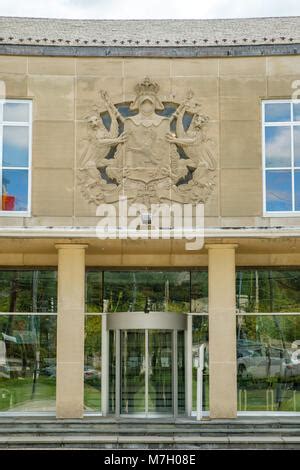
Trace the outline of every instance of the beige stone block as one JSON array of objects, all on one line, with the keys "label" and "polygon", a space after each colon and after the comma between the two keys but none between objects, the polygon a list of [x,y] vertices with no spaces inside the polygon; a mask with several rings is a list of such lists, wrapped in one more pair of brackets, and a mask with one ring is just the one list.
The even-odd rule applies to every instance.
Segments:
[{"label": "beige stone block", "polygon": [[9,74],[0,73],[0,81],[3,81],[4,83],[5,90],[4,90],[6,98],[19,98],[19,99],[27,97],[27,76],[22,74],[13,73]]},{"label": "beige stone block", "polygon": [[36,227],[40,226],[49,227],[71,227],[73,224],[73,218],[71,217],[50,217],[47,216],[43,217],[35,217],[25,218],[24,221],[24,226],[27,227]]},{"label": "beige stone block", "polygon": [[219,227],[221,225],[221,221],[220,217],[217,217],[205,216],[204,224],[205,228]]},{"label": "beige stone block", "polygon": [[198,97],[214,98],[217,99],[218,95],[218,77],[202,76],[200,77],[180,77],[178,78],[176,77],[172,79],[172,95],[176,100],[180,101],[186,97],[187,93],[190,88],[194,93],[195,99],[198,100]]},{"label": "beige stone block", "polygon": [[234,58],[221,58],[219,62],[219,72],[220,76],[225,75],[239,75],[251,76],[266,75],[266,57],[236,57]]},{"label": "beige stone block", "polygon": [[171,62],[171,76],[183,76],[181,77],[208,75],[218,76],[218,66],[219,60],[214,58],[198,58],[194,59],[178,58],[179,59],[174,58]]},{"label": "beige stone block", "polygon": [[[225,363],[213,364],[215,371],[214,376],[209,378],[210,382],[210,418],[214,419],[215,418],[221,419],[230,418],[235,418],[237,413],[237,391],[236,378],[234,371],[236,368],[236,361],[233,363]],[[218,377],[223,377],[221,382]]]},{"label": "beige stone block", "polygon": [[58,170],[54,169],[35,169],[33,173],[32,206],[32,212],[33,216],[71,216],[73,212],[73,171],[65,169]]},{"label": "beige stone block", "polygon": [[98,77],[121,77],[123,74],[123,59],[115,58],[76,58],[76,72],[78,76],[87,75],[92,76],[94,75]]},{"label": "beige stone block", "polygon": [[208,263],[208,259],[207,255],[198,254],[198,251],[193,251],[192,250],[192,254],[187,254],[191,252],[187,252],[186,256],[185,254],[172,254],[170,258],[170,262],[171,266],[178,267],[188,267],[188,268],[193,266],[197,267],[201,266],[202,267],[206,267]]},{"label": "beige stone block", "polygon": [[25,252],[24,257],[24,265],[29,266],[57,266],[58,258],[57,254],[26,254]]},{"label": "beige stone block", "polygon": [[[124,79],[124,101],[133,101],[136,96],[135,86],[139,83],[145,78],[144,75],[139,75],[137,74],[134,78],[130,77]],[[163,101],[170,101],[171,95],[171,78],[161,78],[156,75],[151,75],[151,79],[156,82],[159,86],[158,94],[159,98]]]},{"label": "beige stone block", "polygon": [[[287,75],[283,76],[269,76],[267,82],[267,97],[270,99],[275,98],[292,99],[292,94],[295,92],[295,88],[293,88],[293,84],[299,80],[299,75]],[[298,89],[298,86],[295,87]]]},{"label": "beige stone block", "polygon": [[253,227],[257,224],[255,222],[256,218],[254,217],[222,217],[221,220],[221,226],[224,227],[232,227],[236,228],[241,227]]},{"label": "beige stone block", "polygon": [[1,227],[21,227],[23,226],[25,221],[28,218],[18,217],[11,217],[2,216],[1,212],[0,214],[0,234],[1,232]]},{"label": "beige stone block", "polygon": [[223,120],[236,121],[243,120],[248,121],[252,120],[259,121],[261,118],[261,101],[259,98],[255,99],[243,99],[235,97],[220,97],[220,119]]},{"label": "beige stone block", "polygon": [[124,58],[124,76],[127,78],[134,78],[139,77],[143,79],[148,76],[152,79],[155,77],[170,77],[171,65],[171,59],[159,58]]},{"label": "beige stone block", "polygon": [[221,173],[221,188],[220,192],[221,210],[222,217],[232,217],[243,216],[247,217],[260,216],[262,213],[262,175],[261,170],[251,169],[224,169]]},{"label": "beige stone block", "polygon": [[106,266],[110,267],[112,266],[116,266],[120,267],[122,264],[122,255],[107,254],[103,253],[105,254],[97,255],[86,255],[86,265],[89,266],[95,266],[97,267],[102,266]]},{"label": "beige stone block", "polygon": [[266,79],[263,77],[236,76],[232,77],[221,76],[220,79],[220,97],[237,97],[247,99],[255,97],[262,97],[266,96],[266,92],[267,88],[266,83]]},{"label": "beige stone block", "polygon": [[113,104],[124,102],[123,85],[123,79],[120,77],[108,77],[110,76],[102,77],[87,77],[81,76],[77,78],[76,85],[76,120],[82,120],[91,112],[94,105],[101,105],[105,110],[105,105],[100,96],[100,91],[103,90],[107,91]]},{"label": "beige stone block", "polygon": [[24,257],[22,253],[0,253],[0,265],[5,266],[22,266],[24,263]]},{"label": "beige stone block", "polygon": [[72,120],[74,119],[74,81],[73,77],[63,76],[54,76],[30,75],[28,81],[28,94],[33,97],[33,115],[35,120],[53,120],[57,121]]},{"label": "beige stone block", "polygon": [[[57,380],[56,412],[57,418],[81,418],[83,414],[83,378],[84,370],[83,363],[69,363],[58,361],[57,364],[57,376],[64,376],[61,381]],[[78,377],[82,377],[80,383]]]},{"label": "beige stone block", "polygon": [[15,73],[26,74],[27,72],[27,57],[23,56],[0,56],[0,72],[3,73]]},{"label": "beige stone block", "polygon": [[28,74],[53,75],[75,75],[75,59],[67,57],[28,57]]},{"label": "beige stone block", "polygon": [[82,190],[78,183],[78,170],[75,175],[75,194],[74,209],[74,213],[75,217],[96,217],[97,206],[93,203],[89,203],[85,198],[82,192]]},{"label": "beige stone block", "polygon": [[300,74],[300,56],[277,56],[279,57],[273,56],[275,57],[267,57],[267,74],[275,76],[282,75],[293,75]]},{"label": "beige stone block", "polygon": [[72,168],[74,165],[74,122],[68,121],[34,121],[33,126],[32,160],[34,168]]},{"label": "beige stone block", "polygon": [[204,205],[204,217],[215,217],[219,215],[219,172],[217,169],[215,179],[215,185],[210,195]]},{"label": "beige stone block", "polygon": [[124,253],[122,257],[122,264],[125,266],[139,266],[143,267],[148,266],[164,267],[170,266],[170,255],[166,255],[160,254],[161,255],[154,254],[140,255],[128,254]]},{"label": "beige stone block", "polygon": [[251,121],[222,121],[221,126],[220,149],[220,164],[221,168],[261,168],[261,134],[259,122]]}]

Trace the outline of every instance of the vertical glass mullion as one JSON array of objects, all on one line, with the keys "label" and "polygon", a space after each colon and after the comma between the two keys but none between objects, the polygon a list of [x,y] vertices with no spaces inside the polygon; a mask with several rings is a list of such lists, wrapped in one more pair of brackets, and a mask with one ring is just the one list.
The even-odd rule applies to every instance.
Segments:
[{"label": "vertical glass mullion", "polygon": [[292,210],[294,213],[295,209],[295,194],[294,175],[294,128],[293,120],[294,122],[293,115],[293,104],[292,102],[290,103],[291,109],[291,168],[292,188]]}]

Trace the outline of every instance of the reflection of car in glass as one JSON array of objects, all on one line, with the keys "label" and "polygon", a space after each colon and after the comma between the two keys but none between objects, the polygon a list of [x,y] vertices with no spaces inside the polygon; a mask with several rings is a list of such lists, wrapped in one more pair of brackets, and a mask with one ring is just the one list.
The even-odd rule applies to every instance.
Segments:
[{"label": "reflection of car in glass", "polygon": [[299,371],[294,366],[289,350],[277,347],[264,345],[264,344],[248,341],[238,341],[237,356],[237,364],[239,376],[245,378],[254,378],[283,377],[298,375]]},{"label": "reflection of car in glass", "polygon": [[[85,366],[84,369],[84,378],[87,379],[91,379],[100,378],[101,374],[101,372],[100,371],[89,366]],[[50,377],[56,377],[56,367],[55,365],[51,365],[42,369],[41,373]]]}]

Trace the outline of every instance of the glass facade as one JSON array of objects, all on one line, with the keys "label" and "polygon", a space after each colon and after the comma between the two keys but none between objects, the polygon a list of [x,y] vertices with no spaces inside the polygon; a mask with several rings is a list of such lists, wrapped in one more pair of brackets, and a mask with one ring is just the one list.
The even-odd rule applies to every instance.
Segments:
[{"label": "glass facade", "polygon": [[300,411],[300,316],[276,315],[256,315],[252,316],[238,316],[237,323],[237,359],[238,381],[238,410],[243,411],[286,411],[295,412]]},{"label": "glass facade", "polygon": [[0,411],[25,412],[55,411],[56,382],[56,323],[57,295],[57,270],[44,269],[22,269],[6,270],[0,270]]},{"label": "glass facade", "polygon": [[56,381],[56,316],[26,315],[4,315],[0,314],[0,411],[23,412],[55,411]]},{"label": "glass facade", "polygon": [[258,269],[238,269],[236,279],[237,315],[237,350],[238,392],[238,411],[251,411],[278,412],[283,411],[296,412],[300,411],[300,269],[270,269],[264,268]]},{"label": "glass facade", "polygon": [[151,311],[160,311],[184,313],[193,312],[207,313],[208,307],[208,279],[207,270],[199,271],[160,271],[154,270],[132,271],[102,271],[95,269],[89,269],[86,273],[86,313],[100,312],[104,311],[110,313],[116,312],[143,311],[148,308]]},{"label": "glass facade", "polygon": [[101,336],[102,322],[100,316],[86,315],[85,320],[85,342],[84,365],[84,406],[86,412],[101,412],[101,361],[102,357],[101,352]]}]

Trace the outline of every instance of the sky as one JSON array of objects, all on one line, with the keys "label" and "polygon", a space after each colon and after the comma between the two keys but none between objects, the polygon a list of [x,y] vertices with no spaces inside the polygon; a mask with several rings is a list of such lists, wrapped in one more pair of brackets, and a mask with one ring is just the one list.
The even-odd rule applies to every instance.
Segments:
[{"label": "sky", "polygon": [[277,16],[300,16],[300,0],[0,0],[0,16],[19,16],[42,17],[71,18],[112,19],[186,19],[252,17]]}]

